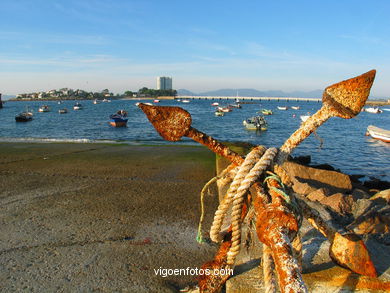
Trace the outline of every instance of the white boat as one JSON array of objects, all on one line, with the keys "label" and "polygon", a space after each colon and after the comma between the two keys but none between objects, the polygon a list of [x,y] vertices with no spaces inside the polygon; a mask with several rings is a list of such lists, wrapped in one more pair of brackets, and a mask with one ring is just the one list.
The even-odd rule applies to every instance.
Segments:
[{"label": "white boat", "polygon": [[304,122],[311,116],[309,115],[301,115],[300,118],[302,122]]},{"label": "white boat", "polygon": [[50,107],[48,105],[44,105],[40,107],[39,107],[38,111],[41,112],[49,112],[50,111]]},{"label": "white boat", "polygon": [[219,103],[217,102],[215,102],[210,105],[214,106],[219,106]]},{"label": "white boat", "polygon": [[365,112],[373,113],[375,114],[382,113],[383,111],[377,107],[367,107],[369,108],[365,108]]},{"label": "white boat", "polygon": [[386,111],[390,111],[390,108],[383,108],[382,110]]},{"label": "white boat", "polygon": [[280,110],[286,110],[289,108],[286,106],[278,106],[276,107]]},{"label": "white boat", "polygon": [[191,101],[184,99],[186,100],[182,100],[182,103],[189,103]]},{"label": "white boat", "polygon": [[390,143],[390,130],[386,130],[375,126],[369,125],[367,128],[366,136],[367,135],[368,135],[375,139],[377,139],[385,142]]},{"label": "white boat", "polygon": [[300,106],[291,106],[291,108],[295,110],[299,110],[300,108]]},{"label": "white boat", "polygon": [[152,102],[157,103],[161,102],[159,101],[161,100],[156,99]]},{"label": "white boat", "polygon": [[233,110],[229,107],[219,107],[221,106],[217,107],[217,110],[225,113],[230,112]]},{"label": "white boat", "polygon": [[74,110],[80,110],[84,107],[79,103],[76,103],[73,107]]},{"label": "white boat", "polygon": [[58,110],[59,114],[63,114],[68,113],[68,112],[67,108],[62,108],[64,109],[60,109]]},{"label": "white boat", "polygon": [[93,104],[99,104],[101,101],[97,99],[96,98],[93,102]]}]

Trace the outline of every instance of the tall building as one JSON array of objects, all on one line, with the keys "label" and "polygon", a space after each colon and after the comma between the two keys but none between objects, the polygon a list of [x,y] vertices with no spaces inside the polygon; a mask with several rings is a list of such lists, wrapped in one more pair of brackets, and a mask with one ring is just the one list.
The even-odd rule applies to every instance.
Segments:
[{"label": "tall building", "polygon": [[170,77],[157,77],[157,90],[171,90],[172,88],[172,78]]}]

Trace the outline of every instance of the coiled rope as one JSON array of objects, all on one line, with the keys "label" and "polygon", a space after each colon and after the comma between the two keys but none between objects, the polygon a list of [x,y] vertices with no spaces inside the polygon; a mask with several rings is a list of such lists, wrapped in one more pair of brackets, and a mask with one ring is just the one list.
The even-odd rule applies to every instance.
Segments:
[{"label": "coiled rope", "polygon": [[277,153],[277,148],[271,148],[266,150],[266,151],[262,157],[246,175],[244,179],[238,188],[236,193],[233,198],[232,217],[232,245],[227,255],[227,264],[233,265],[236,257],[240,250],[241,238],[241,219],[242,209],[244,198],[245,193],[249,190],[250,187],[259,177],[270,165]]},{"label": "coiled rope", "polygon": [[225,216],[235,194],[241,183],[245,177],[255,164],[261,157],[265,153],[265,148],[262,146],[258,146],[249,153],[244,161],[241,165],[229,188],[225,197],[220,204],[215,214],[213,222],[210,231],[210,237],[212,241],[217,242],[219,241],[219,234]]}]

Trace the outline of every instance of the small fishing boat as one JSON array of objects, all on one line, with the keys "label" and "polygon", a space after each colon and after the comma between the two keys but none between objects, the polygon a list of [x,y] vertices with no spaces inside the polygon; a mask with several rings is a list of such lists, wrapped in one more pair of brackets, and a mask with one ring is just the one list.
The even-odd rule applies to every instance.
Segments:
[{"label": "small fishing boat", "polygon": [[152,102],[157,103],[161,102],[159,101],[161,100],[156,99]]},{"label": "small fishing boat", "polygon": [[260,112],[264,115],[272,115],[273,114],[272,110],[268,109],[262,109]]},{"label": "small fishing boat", "polygon": [[47,105],[41,105],[43,106],[39,107],[38,111],[41,112],[49,112],[50,111],[50,107]]},{"label": "small fishing boat", "polygon": [[390,143],[390,130],[386,130],[375,126],[369,125],[367,128],[366,136],[367,135],[368,135],[375,139],[377,139],[385,142]]},{"label": "small fishing boat", "polygon": [[111,100],[109,99],[104,98],[102,101],[103,102],[111,102]]},{"label": "small fishing boat", "polygon": [[218,108],[217,106],[217,110],[225,113],[230,112],[233,110],[229,107],[223,107],[219,106]]},{"label": "small fishing boat", "polygon": [[241,104],[237,103],[235,104],[230,104],[227,106],[233,108],[237,108],[241,109],[242,108]]},{"label": "small fishing boat", "polygon": [[182,103],[189,103],[190,101],[186,99],[182,100]]},{"label": "small fishing boat", "polygon": [[60,109],[58,110],[59,114],[63,114],[68,113],[68,112],[67,108],[62,108],[64,109]]},{"label": "small fishing boat", "polygon": [[291,106],[291,108],[295,110],[299,110],[300,108],[300,106]]},{"label": "small fishing boat", "polygon": [[304,122],[311,116],[309,115],[301,115],[300,118],[302,122]]},{"label": "small fishing boat", "polygon": [[93,104],[99,104],[102,102],[100,100],[96,99],[94,99]]},{"label": "small fishing boat", "polygon": [[128,113],[124,110],[119,110],[118,112],[109,116],[110,120],[109,122],[111,126],[116,127],[123,127],[127,126],[128,119],[127,116]]},{"label": "small fishing boat", "polygon": [[390,108],[383,108],[382,110],[386,111],[390,111]]},{"label": "small fishing boat", "polygon": [[289,108],[286,106],[278,106],[276,107],[280,110],[286,110]]},{"label": "small fishing boat", "polygon": [[224,116],[225,113],[224,112],[217,109],[215,112],[215,116]]},{"label": "small fishing boat", "polygon": [[267,123],[263,116],[254,116],[243,121],[243,125],[245,126],[247,130],[254,130],[263,131],[267,130]]},{"label": "small fishing boat", "polygon": [[219,106],[219,103],[217,102],[215,102],[210,105],[214,106]]},{"label": "small fishing boat", "polygon": [[367,112],[377,114],[382,113],[383,111],[377,107],[367,107],[369,108],[365,108],[365,112]]},{"label": "small fishing boat", "polygon": [[83,106],[79,103],[77,102],[73,107],[74,110],[79,110],[83,109]]},{"label": "small fishing boat", "polygon": [[15,116],[16,123],[17,122],[27,122],[32,120],[33,119],[33,115],[32,111],[31,111],[27,109],[26,110],[26,111],[20,113]]}]

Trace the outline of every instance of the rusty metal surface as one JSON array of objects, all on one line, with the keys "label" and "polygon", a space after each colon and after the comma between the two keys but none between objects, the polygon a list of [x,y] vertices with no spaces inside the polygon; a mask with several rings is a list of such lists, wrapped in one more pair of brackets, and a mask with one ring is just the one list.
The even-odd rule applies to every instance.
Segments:
[{"label": "rusty metal surface", "polygon": [[334,227],[331,223],[326,221],[320,216],[319,212],[310,207],[306,202],[305,198],[297,195],[297,200],[304,216],[308,221],[330,241],[331,245],[329,254],[334,261],[340,265],[347,268],[356,273],[367,276],[373,277],[377,277],[377,272],[365,245],[361,238],[352,232],[346,230],[343,234],[339,233],[340,227]]},{"label": "rusty metal surface", "polygon": [[331,85],[324,90],[323,97],[323,104],[321,108],[304,122],[299,129],[292,134],[280,148],[280,152],[277,159],[277,163],[280,165],[284,162],[295,147],[296,147],[305,139],[320,126],[331,117],[339,117],[347,119],[354,117],[361,111],[367,99],[375,77],[376,71],[372,69],[371,71],[356,77]]},{"label": "rusty metal surface", "polygon": [[368,97],[377,72],[374,69],[359,76],[331,85],[325,89],[322,98],[323,104],[329,106],[336,116],[347,119],[351,118],[359,114],[365,103]]},{"label": "rusty metal surface", "polygon": [[[355,272],[369,276],[376,276],[376,272],[364,243],[352,234],[341,235],[331,227],[308,206],[300,202],[295,207],[279,193],[274,191],[272,187],[281,188],[278,181],[273,179],[266,181],[269,187],[267,196],[258,196],[265,193],[260,183],[256,182],[257,190],[254,199],[254,206],[257,213],[256,231],[259,239],[271,248],[281,292],[308,292],[303,282],[299,266],[294,256],[291,243],[300,228],[301,218],[299,208],[303,210],[304,216],[322,233],[331,240],[331,249],[330,254],[337,263],[350,269]],[[283,145],[276,161],[280,168],[282,163],[296,146],[329,118],[333,116],[344,118],[351,118],[358,114],[367,100],[375,75],[375,69],[360,76],[337,83],[326,88],[323,95],[323,105],[320,110],[306,121]],[[139,107],[143,110],[154,127],[163,138],[170,141],[178,141],[183,136],[187,136],[206,146],[214,152],[228,159],[235,164],[239,165],[243,162],[243,158],[213,138],[191,127],[191,115],[186,111],[178,107],[171,107],[151,106],[140,104]],[[226,239],[222,243],[214,260],[205,264],[203,268],[227,268],[226,256],[231,244],[231,229]],[[199,283],[201,292],[217,292],[228,278],[210,275],[201,277]],[[282,173],[276,164],[275,172]],[[241,217],[245,217],[245,211]],[[292,200],[295,196],[291,194]]]},{"label": "rusty metal surface", "polygon": [[188,112],[183,109],[179,107],[157,106],[151,106],[141,103],[138,106],[146,115],[148,119],[157,131],[165,140],[172,141],[179,141],[181,137],[185,136],[189,129],[192,122],[191,116]]}]

